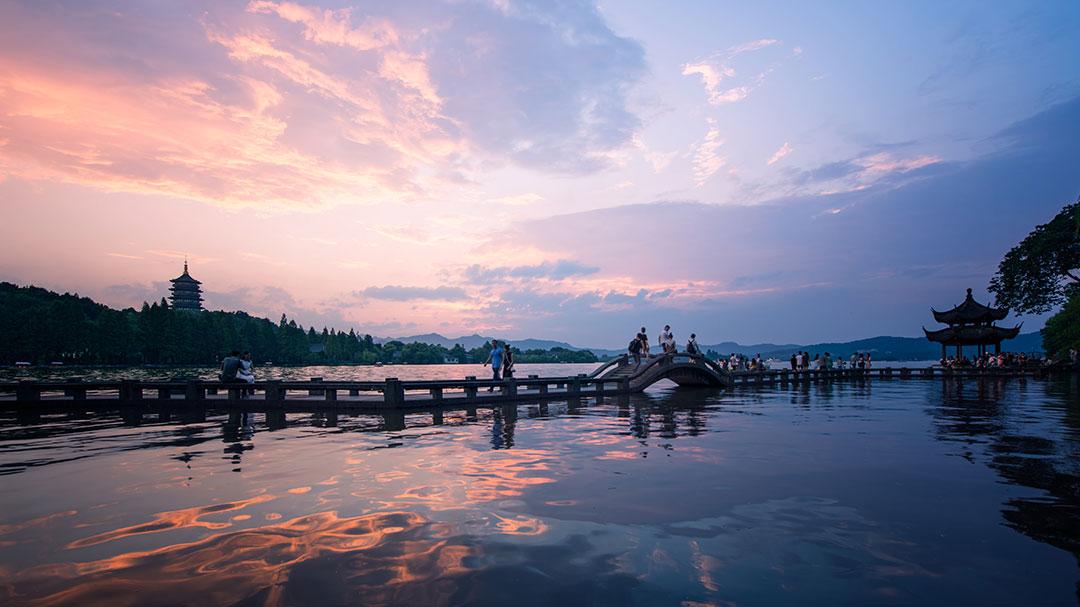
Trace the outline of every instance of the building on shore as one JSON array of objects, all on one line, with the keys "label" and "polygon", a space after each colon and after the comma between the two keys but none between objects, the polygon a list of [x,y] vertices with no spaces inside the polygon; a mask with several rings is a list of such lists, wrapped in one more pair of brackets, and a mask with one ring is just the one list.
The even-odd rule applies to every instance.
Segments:
[{"label": "building on shore", "polygon": [[187,260],[185,260],[183,274],[171,280],[170,295],[170,304],[173,309],[191,311],[199,311],[203,310],[202,304],[201,283],[189,275]]},{"label": "building on shore", "polygon": [[976,346],[980,356],[987,351],[987,346],[993,345],[996,354],[1001,352],[1001,341],[1014,338],[1019,334],[1022,324],[1011,328],[998,327],[994,322],[1006,319],[1009,312],[1009,308],[995,308],[976,302],[972,295],[972,289],[968,288],[965,301],[948,311],[940,312],[931,308],[931,312],[937,322],[948,325],[948,328],[932,331],[922,328],[928,340],[941,344],[943,360],[947,355],[947,347],[952,346],[956,347],[956,359],[963,357],[963,346]]}]

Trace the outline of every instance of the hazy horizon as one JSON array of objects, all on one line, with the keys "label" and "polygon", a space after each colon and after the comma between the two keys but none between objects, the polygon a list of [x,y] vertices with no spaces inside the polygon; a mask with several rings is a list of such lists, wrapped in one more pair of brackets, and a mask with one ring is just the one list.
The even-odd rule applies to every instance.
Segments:
[{"label": "hazy horizon", "polygon": [[[959,304],[970,286],[980,301],[992,301],[985,288],[1004,252],[1080,194],[1080,137],[1080,43],[1080,4],[954,3],[947,5],[721,5],[628,3],[436,2],[280,2],[144,4],[92,0],[4,3],[0,16],[0,280],[78,293],[119,308],[161,299],[187,257],[211,307],[390,337],[429,333],[547,339],[588,347],[621,349],[637,327],[673,324],[680,339],[694,331],[703,343],[839,343],[872,336],[920,336],[920,326],[937,327],[929,311]],[[1042,317],[1009,318],[1031,332],[1042,327]]]}]

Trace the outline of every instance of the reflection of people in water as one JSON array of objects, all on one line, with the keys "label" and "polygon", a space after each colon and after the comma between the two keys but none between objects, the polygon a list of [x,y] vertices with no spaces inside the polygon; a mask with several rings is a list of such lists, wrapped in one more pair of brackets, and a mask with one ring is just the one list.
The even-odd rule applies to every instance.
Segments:
[{"label": "reflection of people in water", "polygon": [[241,471],[240,465],[243,452],[254,448],[252,441],[254,433],[254,413],[231,411],[227,420],[223,426],[223,442],[227,444],[224,450],[225,454],[232,454],[231,462],[238,467],[232,469],[235,473]]},{"label": "reflection of people in water", "polygon": [[513,405],[502,407],[497,407],[492,410],[493,414],[492,433],[491,444],[493,449],[508,449],[514,447],[514,438],[515,426],[517,415],[517,407]]}]

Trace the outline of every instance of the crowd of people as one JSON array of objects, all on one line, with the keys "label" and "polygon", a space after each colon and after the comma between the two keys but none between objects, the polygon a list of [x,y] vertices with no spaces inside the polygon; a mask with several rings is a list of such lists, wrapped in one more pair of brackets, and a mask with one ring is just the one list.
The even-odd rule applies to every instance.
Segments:
[{"label": "crowd of people", "polygon": [[942,368],[999,368],[1026,367],[1031,359],[1024,353],[1015,354],[1010,352],[993,354],[987,353],[970,358],[964,355],[957,357],[945,357],[938,362]]}]

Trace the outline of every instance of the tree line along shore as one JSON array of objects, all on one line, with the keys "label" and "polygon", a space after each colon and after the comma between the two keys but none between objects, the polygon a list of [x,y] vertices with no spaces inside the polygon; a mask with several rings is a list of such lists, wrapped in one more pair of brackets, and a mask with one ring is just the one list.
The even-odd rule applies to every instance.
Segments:
[{"label": "tree line along shore", "polygon": [[[278,323],[241,312],[208,311],[192,312],[171,309],[166,301],[144,303],[140,309],[117,310],[76,294],[59,294],[43,288],[0,282],[0,364],[27,362],[34,364],[115,365],[215,365],[224,353],[234,349],[252,352],[254,362],[298,365],[399,363],[412,364],[482,363],[489,353],[486,347],[467,349],[459,344],[451,348],[423,343],[375,342],[371,336],[325,328],[304,327],[283,315]],[[597,363],[599,357],[587,350],[577,351],[557,347],[549,349],[513,349],[517,363]]]}]

